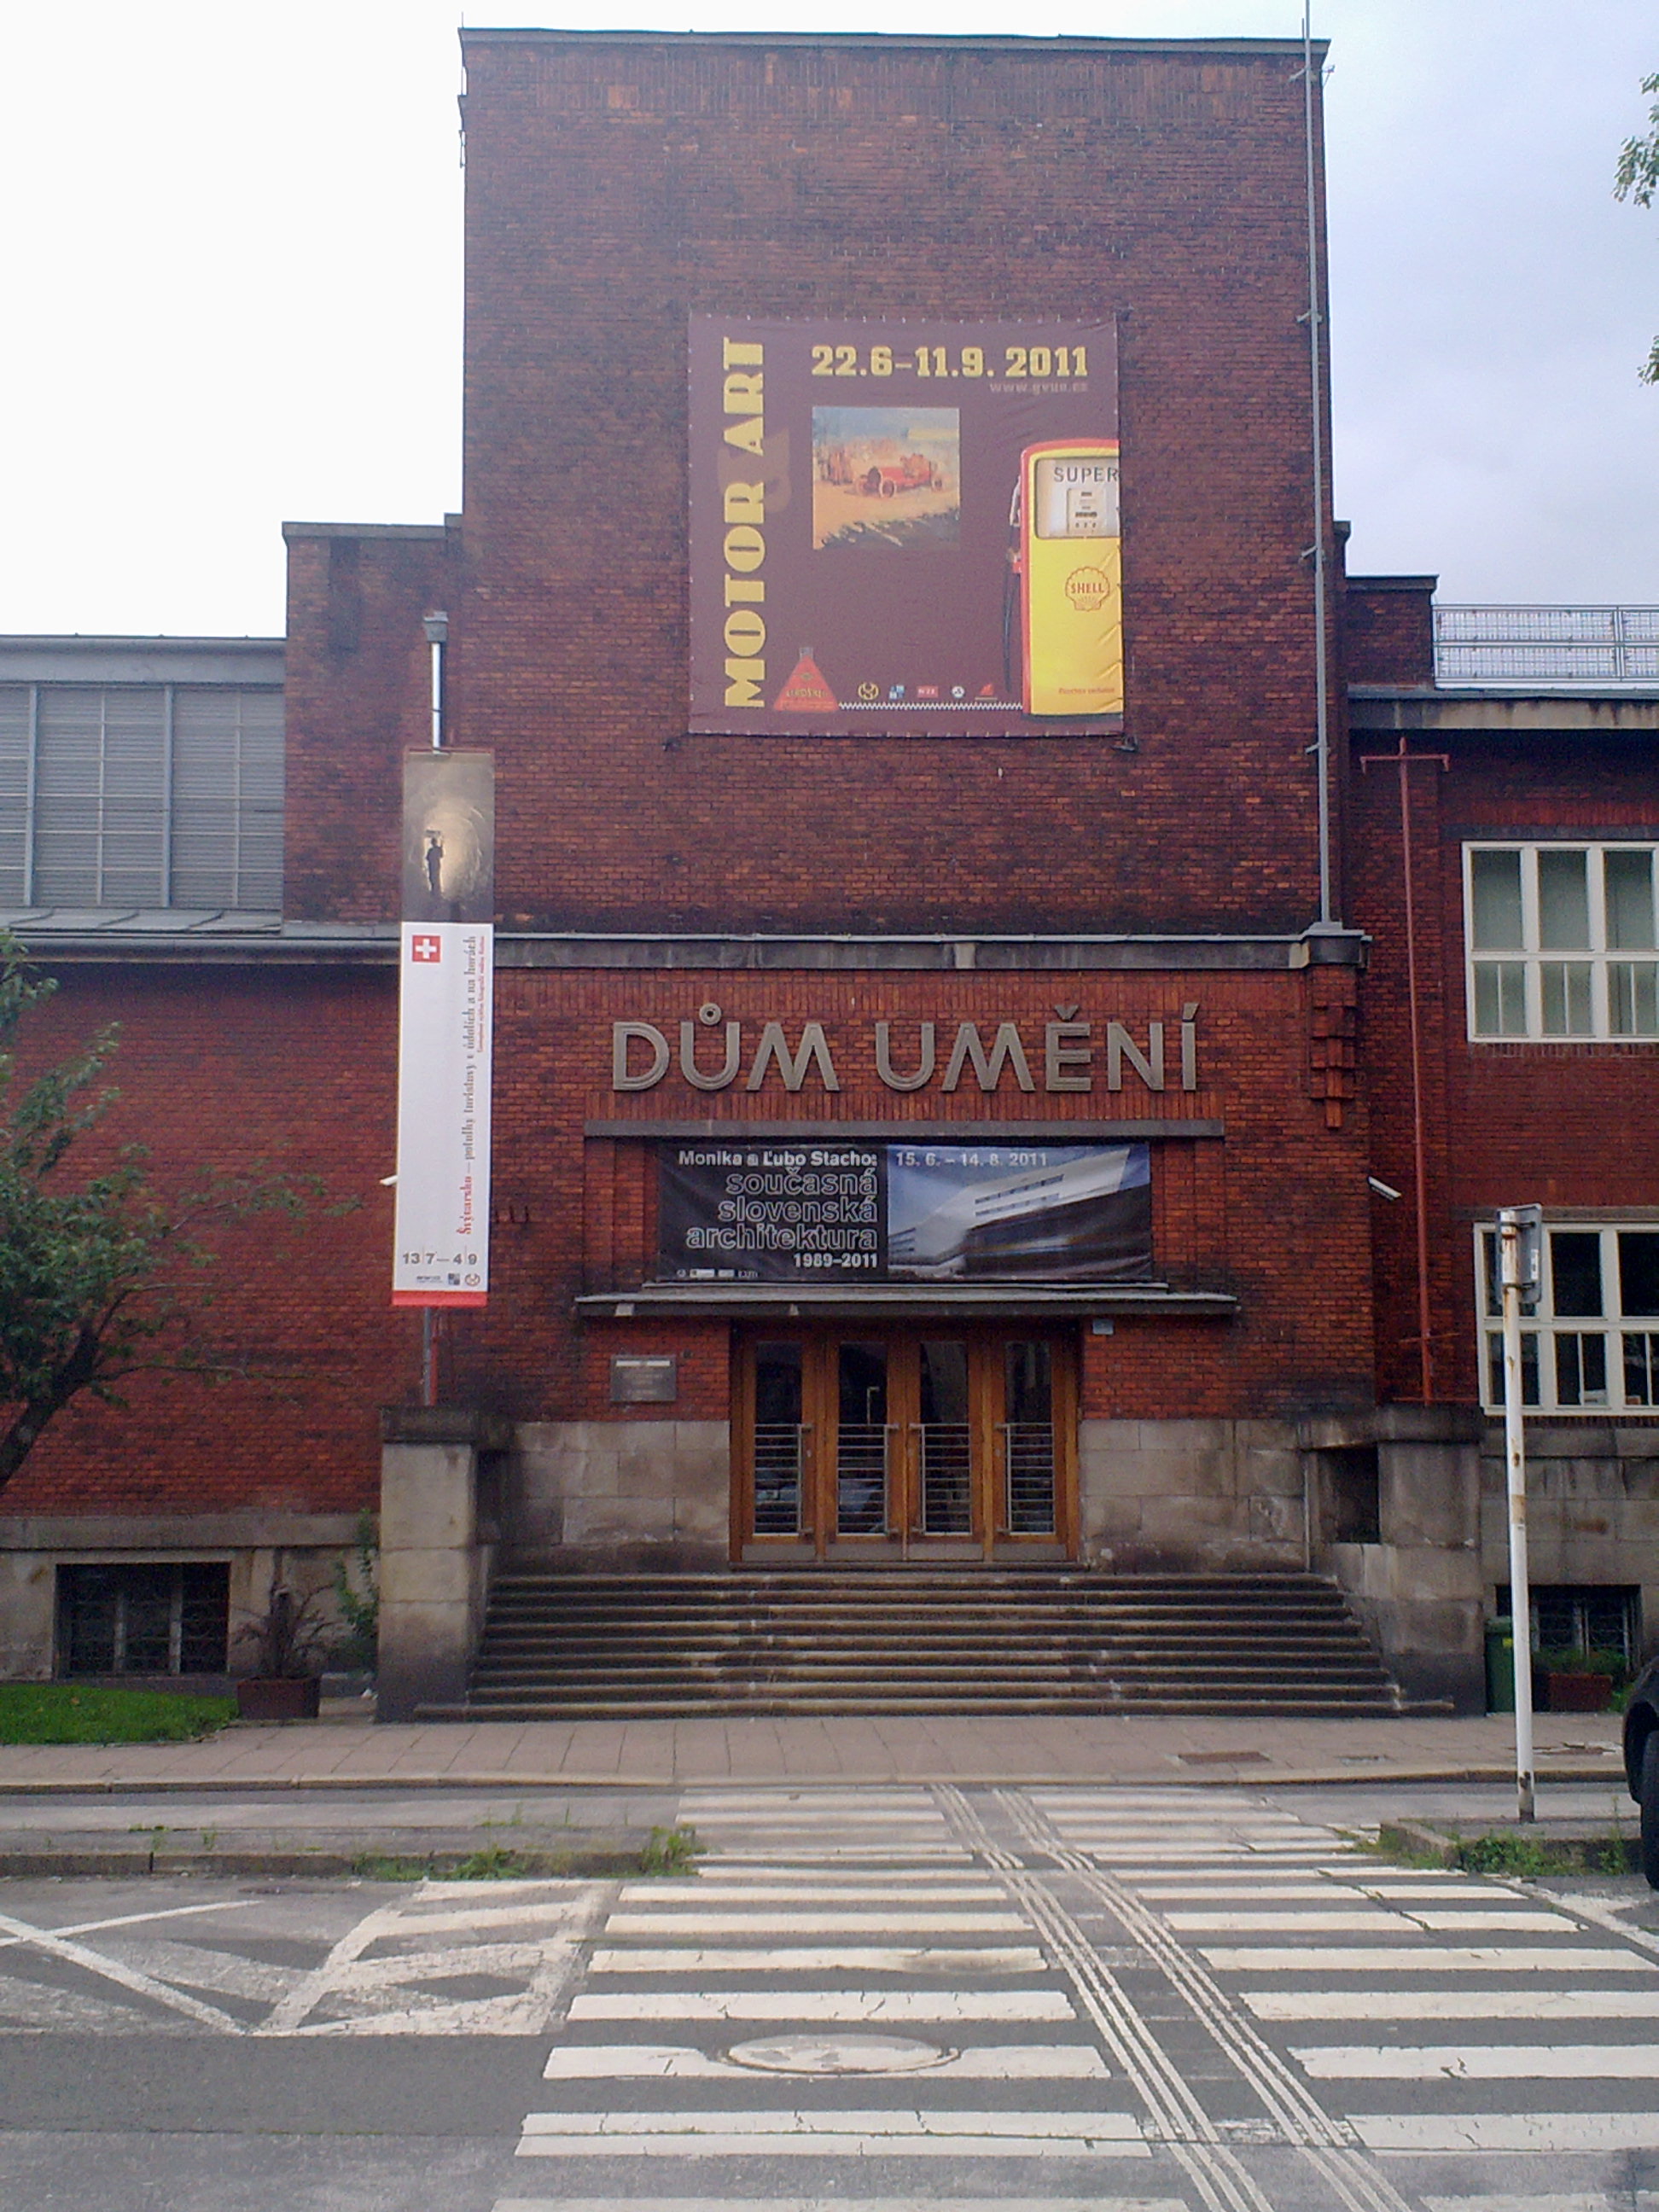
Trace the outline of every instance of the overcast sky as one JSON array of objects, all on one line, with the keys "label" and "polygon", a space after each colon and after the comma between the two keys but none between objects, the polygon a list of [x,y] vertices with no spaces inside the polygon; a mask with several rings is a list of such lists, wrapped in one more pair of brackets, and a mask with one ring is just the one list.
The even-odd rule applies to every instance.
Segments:
[{"label": "overcast sky", "polygon": [[[0,22],[0,64],[11,90],[1,153],[4,532],[0,538],[0,631],[272,634],[283,626],[283,519],[428,521],[459,505],[459,74],[453,0],[85,0],[58,6],[12,3]],[[1332,41],[1328,98],[1337,506],[1352,521],[1355,572],[1438,571],[1443,599],[1659,602],[1659,392],[1636,378],[1659,321],[1659,216],[1614,202],[1610,184],[1620,143],[1646,123],[1640,78],[1659,68],[1659,15],[1627,0],[1316,0],[1315,30]],[[478,24],[763,30],[767,28],[1189,36],[1299,34],[1298,0],[838,0],[787,8],[755,0],[649,0],[567,12],[478,4]]]}]

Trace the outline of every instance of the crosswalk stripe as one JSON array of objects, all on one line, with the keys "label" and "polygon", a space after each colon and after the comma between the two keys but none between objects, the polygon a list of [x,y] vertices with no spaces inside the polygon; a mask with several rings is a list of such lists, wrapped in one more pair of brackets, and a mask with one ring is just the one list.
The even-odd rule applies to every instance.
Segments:
[{"label": "crosswalk stripe", "polygon": [[1376,1907],[1281,1911],[1247,1910],[1227,1911],[1175,1911],[1161,1915],[1171,1929],[1188,1933],[1262,1933],[1345,1931],[1353,1933],[1401,1933],[1407,1925],[1399,1916]]},{"label": "crosswalk stripe", "polygon": [[517,2150],[523,2156],[654,2155],[697,2156],[787,2153],[1006,2157],[1067,2155],[1102,2149],[1119,2156],[1151,2157],[1135,2116],[1125,2112],[988,2113],[977,2112],[859,2109],[809,2112],[775,2111],[531,2113]]},{"label": "crosswalk stripe", "polygon": [[1172,1911],[1161,1914],[1171,1929],[1189,1933],[1337,1932],[1402,1933],[1419,1927],[1443,1932],[1577,1932],[1578,1923],[1561,1913],[1516,1907],[1509,1911],[1447,1911],[1397,1905],[1387,1909],[1380,1906],[1276,1911],[1246,1909],[1231,1911]]},{"label": "crosswalk stripe", "polygon": [[1509,2045],[1501,2046],[1320,2046],[1295,2050],[1292,2054],[1312,2077],[1330,2079],[1477,2080],[1529,2079],[1637,2079],[1659,2082],[1659,2047],[1626,2045]]},{"label": "crosswalk stripe", "polygon": [[[782,2197],[771,2194],[764,2200],[765,2212],[852,2212],[855,2203],[856,2212],[1190,2212],[1186,2198],[1103,2196],[1093,2191],[1085,2197],[1066,2197],[974,2198],[936,2196],[848,2199],[842,2197]],[[498,2200],[492,2212],[639,2212],[639,2197],[632,2193],[626,2197],[505,2198]],[[653,2197],[654,2212],[758,2212],[757,2198],[669,2198]],[[1588,2212],[1604,2212],[1599,2203]],[[1565,2212],[1580,2212],[1577,2203]]]},{"label": "crosswalk stripe", "polygon": [[[1091,2190],[1087,2197],[1066,2197],[974,2198],[936,2196],[848,2199],[842,2197],[782,2197],[771,2194],[764,2200],[765,2212],[1190,2212],[1186,2198],[1104,2197]],[[505,2198],[498,2200],[492,2212],[639,2212],[639,2197],[632,2193],[626,2197]],[[758,2212],[757,2198],[655,2198],[653,2212]],[[1588,2212],[1605,2212],[1600,2203],[1588,2208]],[[1581,2212],[1577,2202],[1565,2212]]]},{"label": "crosswalk stripe", "polygon": [[1115,2159],[1152,2159],[1152,2150],[1145,2142],[1127,2137],[1055,2140],[1042,2137],[950,2136],[918,2136],[900,2140],[880,2135],[678,2134],[626,2136],[567,2135],[523,2138],[515,2148],[518,2156],[672,2158],[793,2155],[975,2159],[1020,2159],[1108,2155]]},{"label": "crosswalk stripe", "polygon": [[[544,2068],[544,2079],[573,2081],[641,2079],[720,2078],[754,2083],[755,2069],[689,2047],[627,2045],[564,2046],[552,2050]],[[940,2063],[895,2073],[888,2078],[909,2080],[924,2072],[927,2078],[965,2078],[988,2081],[1103,2079],[1109,2071],[1092,2045],[1059,2044],[1006,2046],[984,2045],[943,2057]]]},{"label": "crosswalk stripe", "polygon": [[1602,2193],[1591,2195],[1553,2193],[1545,2195],[1486,2194],[1446,2197],[1429,2196],[1424,2199],[1425,2212],[1607,2212],[1607,2199]]},{"label": "crosswalk stripe", "polygon": [[754,1948],[599,1949],[593,1953],[588,1971],[593,1973],[687,1974],[870,1972],[964,1973],[1025,1973],[1042,1971],[1048,1962],[1036,1946],[947,1948],[933,1946],[835,1947],[781,1947],[757,1945]]},{"label": "crosswalk stripe", "polygon": [[1065,1991],[1050,1988],[1013,1990],[742,1990],[722,1993],[699,1991],[582,1994],[572,2000],[568,2017],[573,2021],[684,2020],[872,2023],[1055,2021],[1076,2019],[1075,2009]]},{"label": "crosswalk stripe", "polygon": [[1452,2115],[1351,2114],[1349,2122],[1368,2148],[1394,2154],[1541,2153],[1555,2155],[1659,2148],[1659,2112],[1603,2112],[1558,2113],[1462,2113]]},{"label": "crosswalk stripe", "polygon": [[[1407,1903],[1444,1898],[1448,1892],[1414,1884],[1385,1883],[1358,1879],[1306,1881],[1298,1877],[1274,1876],[1265,1888],[1260,1875],[1253,1879],[1228,1878],[1224,1885],[1216,1881],[1138,1881],[1129,1885],[1137,1897],[1147,1903],[1194,1901],[1220,1903],[1231,1897],[1259,1899],[1267,1894],[1275,1904],[1288,1899],[1339,1903],[1345,1899],[1364,1900],[1383,1899]],[[1498,1901],[1512,1899],[1513,1893],[1498,1888],[1482,1888],[1473,1883],[1455,1893],[1463,1897]]]},{"label": "crosswalk stripe", "polygon": [[688,1910],[678,1912],[617,1911],[611,1915],[605,1931],[609,1936],[735,1936],[759,1937],[843,1934],[866,1935],[890,1933],[896,1923],[927,1936],[1019,1933],[1028,1925],[1020,1915],[1006,1911],[934,1911],[921,1907],[907,1907],[896,1901],[881,1911],[766,1911],[741,1912]]},{"label": "crosswalk stripe", "polygon": [[1425,1942],[1414,1937],[1392,1947],[1344,1948],[1310,1944],[1305,1949],[1289,1947],[1201,1948],[1201,1955],[1218,1972],[1247,1974],[1273,1972],[1432,1972],[1574,1973],[1601,1972],[1650,1974],[1652,1962],[1633,1952],[1565,1944],[1557,1948],[1488,1947],[1455,1948]]},{"label": "crosswalk stripe", "polygon": [[[677,1903],[715,1904],[744,1901],[760,1904],[784,1902],[795,1898],[819,1904],[863,1904],[892,1896],[896,1880],[908,1891],[914,1877],[908,1867],[897,1876],[891,1873],[851,1877],[838,1873],[833,1879],[805,1875],[787,1880],[734,1876],[723,1870],[687,1883],[665,1881],[627,1884],[619,1894],[621,1905]],[[925,1905],[981,1903],[1000,1906],[1005,1898],[999,1885],[988,1882],[965,1883],[958,1881],[929,1882],[915,1892]]]},{"label": "crosswalk stripe", "polygon": [[1451,1990],[1437,1986],[1414,1990],[1259,1990],[1242,1992],[1240,2000],[1261,2020],[1285,2023],[1313,2021],[1452,2019],[1493,2021],[1659,2018],[1659,1989],[1608,1988]]}]

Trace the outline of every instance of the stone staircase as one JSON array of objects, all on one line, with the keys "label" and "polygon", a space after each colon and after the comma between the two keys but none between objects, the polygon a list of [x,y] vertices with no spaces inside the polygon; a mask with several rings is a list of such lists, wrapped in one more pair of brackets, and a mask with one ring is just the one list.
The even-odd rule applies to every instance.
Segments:
[{"label": "stone staircase", "polygon": [[1402,1711],[1401,1694],[1334,1585],[1310,1574],[1115,1577],[1073,1569],[886,1570],[586,1577],[508,1571],[496,1579],[465,1705],[422,1708],[422,1717],[520,1720],[871,1714],[1104,1714],[1382,1717]]}]

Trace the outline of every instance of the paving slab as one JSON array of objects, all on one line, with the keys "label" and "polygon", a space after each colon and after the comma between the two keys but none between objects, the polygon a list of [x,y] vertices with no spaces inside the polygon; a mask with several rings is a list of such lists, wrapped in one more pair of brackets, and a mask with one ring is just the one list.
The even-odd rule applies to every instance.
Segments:
[{"label": "paving slab", "polygon": [[[237,1724],[198,1743],[130,1746],[0,1746],[0,1798],[13,1792],[574,1788],[667,1790],[726,1783],[1190,1784],[1257,1780],[1273,1786],[1346,1781],[1503,1782],[1514,1777],[1513,1725],[1506,1716],[1236,1720],[1126,1716],[761,1717],[721,1720],[377,1724],[357,1717],[270,1725]],[[1535,1759],[1540,1781],[1623,1783],[1618,1717],[1539,1716]]]}]

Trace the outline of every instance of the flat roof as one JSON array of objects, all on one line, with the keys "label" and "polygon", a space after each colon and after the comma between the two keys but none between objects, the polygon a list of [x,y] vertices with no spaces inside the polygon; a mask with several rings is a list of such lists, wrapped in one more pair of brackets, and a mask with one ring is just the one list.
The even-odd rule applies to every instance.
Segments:
[{"label": "flat roof", "polygon": [[[910,49],[940,52],[992,52],[1035,58],[1056,52],[1201,57],[1221,53],[1246,58],[1301,57],[1304,44],[1300,38],[1089,38],[1066,34],[1044,36],[847,33],[672,32],[650,30],[465,27],[458,33],[463,46],[532,43],[607,46],[619,44],[749,47],[764,50],[781,47]],[[1322,58],[1330,41],[1315,38],[1311,50]]]}]

